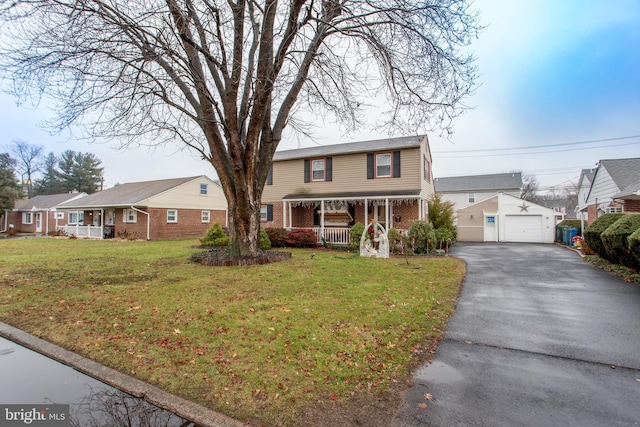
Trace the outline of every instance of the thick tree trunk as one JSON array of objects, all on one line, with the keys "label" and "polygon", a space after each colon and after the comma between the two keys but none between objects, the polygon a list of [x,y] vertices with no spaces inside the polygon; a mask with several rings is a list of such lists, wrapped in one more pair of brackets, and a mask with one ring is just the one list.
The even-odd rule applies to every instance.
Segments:
[{"label": "thick tree trunk", "polygon": [[[257,254],[260,250],[259,241],[260,213],[260,200],[249,200],[248,192],[240,192],[240,194],[235,196],[236,200],[228,200],[229,223],[228,226],[230,240],[229,249],[230,256],[249,256]],[[241,208],[241,206],[251,206],[254,208]],[[244,200],[237,200],[241,198]]]}]

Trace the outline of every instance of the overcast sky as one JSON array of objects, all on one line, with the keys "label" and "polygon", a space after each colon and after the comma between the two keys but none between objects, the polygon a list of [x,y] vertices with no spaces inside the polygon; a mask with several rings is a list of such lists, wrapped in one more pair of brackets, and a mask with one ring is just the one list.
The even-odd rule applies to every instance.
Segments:
[{"label": "overcast sky", "polygon": [[[480,86],[474,95],[466,100],[466,104],[475,107],[456,120],[454,135],[448,140],[438,137],[438,133],[429,134],[434,161],[433,168],[435,177],[497,173],[519,170],[536,175],[542,187],[563,186],[577,179],[582,168],[594,167],[600,159],[640,157],[640,2],[636,0],[476,0],[473,6],[481,12],[481,24],[486,27],[471,47],[477,57]],[[37,126],[50,113],[44,109],[33,110],[16,106],[15,98],[0,94],[0,151],[14,139],[45,146],[45,153],[52,151],[58,154],[67,149],[93,153],[103,162],[107,187],[120,183],[205,174],[215,178],[215,172],[210,165],[175,147],[151,151],[140,149],[118,152],[106,145],[71,142],[63,135],[50,135]],[[343,136],[337,128],[328,125],[317,131],[315,140],[290,138],[281,143],[280,150],[323,144],[360,141],[388,137],[385,133],[363,132]]]}]

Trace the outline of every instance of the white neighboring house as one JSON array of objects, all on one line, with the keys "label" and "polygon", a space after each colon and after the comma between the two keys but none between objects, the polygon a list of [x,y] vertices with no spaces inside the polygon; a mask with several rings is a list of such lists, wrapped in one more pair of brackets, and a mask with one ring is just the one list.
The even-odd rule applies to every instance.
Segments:
[{"label": "white neighboring house", "polygon": [[551,243],[555,242],[555,229],[556,223],[554,210],[504,193],[500,193],[459,210],[458,215],[458,240],[470,242],[506,242]]},{"label": "white neighboring house", "polygon": [[595,169],[582,169],[580,177],[578,183],[578,205],[576,208],[576,218],[584,221],[588,221],[587,206],[587,201],[595,173]]},{"label": "white neighboring house", "polygon": [[515,197],[520,197],[522,186],[522,176],[520,172],[508,173],[438,178],[434,178],[435,192],[441,194],[442,201],[449,201],[454,203],[454,211],[456,212],[468,206],[495,195],[502,193],[511,195]]},{"label": "white neighboring house", "polygon": [[629,158],[627,159],[606,159],[600,161],[594,175],[585,205],[582,209],[587,211],[589,224],[603,214],[613,212],[640,212],[640,158]]}]

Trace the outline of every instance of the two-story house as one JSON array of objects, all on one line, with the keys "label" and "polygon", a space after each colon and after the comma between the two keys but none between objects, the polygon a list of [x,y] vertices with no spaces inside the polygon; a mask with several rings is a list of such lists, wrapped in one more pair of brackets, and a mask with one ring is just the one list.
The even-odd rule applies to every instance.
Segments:
[{"label": "two-story house", "polygon": [[261,218],[263,227],[288,228],[313,228],[321,239],[335,243],[347,243],[349,227],[357,222],[367,225],[375,221],[386,228],[408,229],[412,222],[419,219],[428,219],[428,200],[433,196],[432,159],[427,136],[423,135],[304,148],[276,152],[270,173],[263,191]]}]

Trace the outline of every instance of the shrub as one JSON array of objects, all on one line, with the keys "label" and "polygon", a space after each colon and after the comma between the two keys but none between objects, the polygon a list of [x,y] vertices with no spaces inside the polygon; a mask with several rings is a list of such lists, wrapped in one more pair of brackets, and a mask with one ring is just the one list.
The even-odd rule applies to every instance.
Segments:
[{"label": "shrub", "polygon": [[446,229],[455,229],[454,220],[454,202],[442,200],[440,193],[436,193],[429,201],[428,208],[428,216],[429,220],[435,229],[445,228]]},{"label": "shrub", "polygon": [[437,247],[440,248],[441,242],[444,242],[443,245],[446,244],[451,247],[456,239],[457,233],[455,228],[442,227],[444,228],[438,228],[434,230],[436,243]]},{"label": "shrub", "polygon": [[387,238],[388,236],[389,245],[391,252],[398,253],[405,253],[408,246],[408,240],[407,236],[403,235],[397,229],[393,228],[388,232]]},{"label": "shrub", "polygon": [[217,246],[215,247],[223,246],[227,246],[229,243],[229,238],[224,231],[221,226],[219,222],[214,222],[211,226],[207,231],[204,236],[200,241],[203,246]]},{"label": "shrub", "polygon": [[265,229],[261,228],[260,227],[259,237],[260,249],[263,250],[268,250],[272,247],[270,239]]},{"label": "shrub", "polygon": [[611,213],[603,215],[595,220],[585,231],[584,234],[585,241],[591,250],[600,257],[612,261],[609,258],[601,238],[601,233],[605,231],[610,226],[622,217],[625,213]]},{"label": "shrub", "polygon": [[432,226],[429,222],[422,220],[417,220],[412,223],[408,232],[408,237],[412,244],[415,253],[427,253],[435,248],[435,233]]},{"label": "shrub", "polygon": [[638,229],[627,238],[628,248],[629,248],[630,254],[634,261],[633,261],[637,267],[634,268],[640,269],[640,229]]},{"label": "shrub", "polygon": [[608,259],[615,263],[624,265],[631,268],[640,268],[635,259],[631,254],[627,241],[628,237],[640,228],[640,214],[634,213],[628,213],[601,233],[601,239],[607,253]]},{"label": "shrub", "polygon": [[287,245],[291,247],[312,247],[317,245],[318,239],[316,234],[313,230],[309,229],[295,229],[290,231],[287,235],[286,240]]},{"label": "shrub", "polygon": [[360,240],[365,227],[362,223],[358,222],[351,227],[350,232],[350,241],[346,248],[353,250],[360,247]]},{"label": "shrub", "polygon": [[265,231],[269,238],[272,247],[285,247],[287,244],[286,239],[288,232],[285,228],[266,228]]}]

